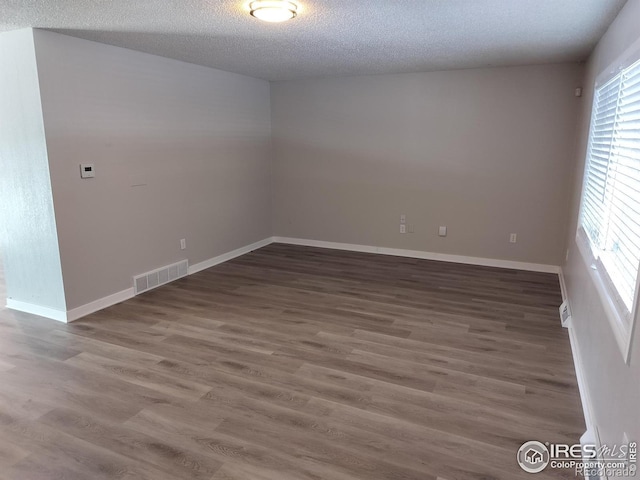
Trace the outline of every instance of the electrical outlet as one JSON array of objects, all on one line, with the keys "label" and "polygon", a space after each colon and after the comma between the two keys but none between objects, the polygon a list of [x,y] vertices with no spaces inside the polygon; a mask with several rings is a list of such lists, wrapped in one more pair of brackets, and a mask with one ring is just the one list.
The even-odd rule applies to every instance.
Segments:
[{"label": "electrical outlet", "polygon": [[186,239],[181,239],[180,242],[180,246],[181,250],[185,250],[186,248]]},{"label": "electrical outlet", "polygon": [[401,214],[400,217],[400,224],[406,224],[406,216],[405,214]]},{"label": "electrical outlet", "polygon": [[94,164],[80,164],[81,178],[85,179],[86,178],[94,178],[95,176],[95,169]]},{"label": "electrical outlet", "polygon": [[517,241],[517,234],[515,233],[511,233],[510,236],[509,242],[515,244]]},{"label": "electrical outlet", "polygon": [[402,234],[406,234],[406,225],[402,224],[400,226],[400,233]]}]

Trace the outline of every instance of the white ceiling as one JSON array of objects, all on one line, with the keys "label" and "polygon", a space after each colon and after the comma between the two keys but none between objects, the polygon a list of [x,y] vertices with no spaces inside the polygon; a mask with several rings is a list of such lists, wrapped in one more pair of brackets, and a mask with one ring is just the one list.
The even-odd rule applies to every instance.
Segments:
[{"label": "white ceiling", "polygon": [[0,31],[30,26],[50,29],[75,36],[270,80],[281,80],[320,76],[407,72],[584,60],[627,0],[300,0],[301,11],[296,19],[280,24],[263,23],[248,15],[245,0],[0,0]]}]

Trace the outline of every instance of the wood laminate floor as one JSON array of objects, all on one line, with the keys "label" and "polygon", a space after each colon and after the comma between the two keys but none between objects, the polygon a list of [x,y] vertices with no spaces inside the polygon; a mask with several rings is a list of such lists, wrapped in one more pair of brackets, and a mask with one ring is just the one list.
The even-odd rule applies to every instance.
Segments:
[{"label": "wood laminate floor", "polygon": [[526,474],[516,465],[515,452],[525,440],[577,443],[584,427],[567,332],[560,327],[557,308],[561,301],[557,275],[543,274],[275,244],[160,288],[67,325],[4,309],[0,311],[0,478],[4,480],[52,479],[373,480],[463,480],[576,478],[569,471]]}]

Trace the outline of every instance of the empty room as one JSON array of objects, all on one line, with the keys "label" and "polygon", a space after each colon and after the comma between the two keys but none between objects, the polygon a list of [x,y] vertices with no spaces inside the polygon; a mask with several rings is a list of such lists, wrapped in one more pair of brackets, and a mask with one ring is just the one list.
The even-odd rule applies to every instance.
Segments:
[{"label": "empty room", "polygon": [[640,0],[138,0],[0,0],[0,480],[478,480],[623,479],[636,477],[640,415],[640,328],[636,328],[640,286]]}]

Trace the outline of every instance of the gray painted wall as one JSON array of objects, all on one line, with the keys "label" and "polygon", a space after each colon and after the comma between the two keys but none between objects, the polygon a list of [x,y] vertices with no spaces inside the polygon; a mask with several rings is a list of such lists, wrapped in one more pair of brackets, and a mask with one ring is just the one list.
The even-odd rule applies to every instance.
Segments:
[{"label": "gray painted wall", "polygon": [[[1,231],[9,298],[63,311],[130,287],[132,275],[187,257],[193,264],[271,235],[271,214],[278,235],[553,264],[560,263],[564,255],[562,238],[569,238],[570,259],[564,267],[578,341],[603,442],[619,443],[625,430],[633,440],[640,438],[639,347],[634,348],[630,367],[624,364],[587,270],[574,242],[594,77],[639,37],[640,1],[629,1],[596,49],[588,64],[583,100],[573,98],[572,89],[581,84],[581,66],[561,65],[327,79],[273,84],[271,89],[275,152],[272,177],[274,205],[270,204],[270,125],[269,84],[259,80],[36,30],[37,71],[31,30],[0,34],[0,63],[11,67],[0,70],[0,163]],[[67,296],[65,304],[49,175],[52,180]],[[78,163],[96,163],[97,178],[80,181]],[[417,233],[399,236],[399,214],[405,213]],[[448,224],[451,233],[444,240],[435,236],[438,224]],[[47,157],[38,84],[39,75],[49,153]],[[575,116],[579,108],[578,139],[574,153]],[[510,232],[520,235],[516,245],[506,243]],[[565,186],[573,178],[574,194],[570,200]],[[178,249],[178,239],[187,238],[188,250]],[[577,158],[575,169],[567,160]]]},{"label": "gray painted wall", "polygon": [[[498,259],[560,265],[566,233],[576,114],[580,100],[574,97],[574,88],[581,84],[582,67],[576,64],[320,79],[272,84],[272,123],[274,146],[274,229],[276,235]],[[415,228],[415,234],[399,234],[399,218],[402,213]],[[446,225],[450,231],[446,238],[437,237],[438,225]],[[509,233],[518,233],[518,243],[509,244]]]},{"label": "gray painted wall", "polygon": [[640,414],[638,410],[640,401],[640,328],[635,328],[630,365],[625,365],[597,292],[589,274],[587,266],[578,250],[575,240],[591,111],[591,102],[596,77],[629,47],[640,39],[640,0],[631,0],[626,5],[597,46],[588,63],[584,85],[584,102],[580,117],[574,176],[575,189],[572,201],[571,218],[568,234],[569,259],[563,269],[574,320],[574,324],[597,424],[603,444],[619,444],[622,440],[623,432],[627,432],[631,440],[640,441]]},{"label": "gray painted wall", "polygon": [[0,235],[8,299],[64,312],[66,308],[47,155],[39,91],[33,35],[31,29],[0,33],[0,131]]},{"label": "gray painted wall", "polygon": [[[270,84],[261,80],[44,31],[35,30],[34,35],[54,199],[68,309],[72,309],[132,286],[132,276],[188,257],[191,265],[271,236],[270,175]],[[79,163],[95,163],[96,178],[80,180]],[[179,239],[186,238],[188,250],[180,251]]]}]

